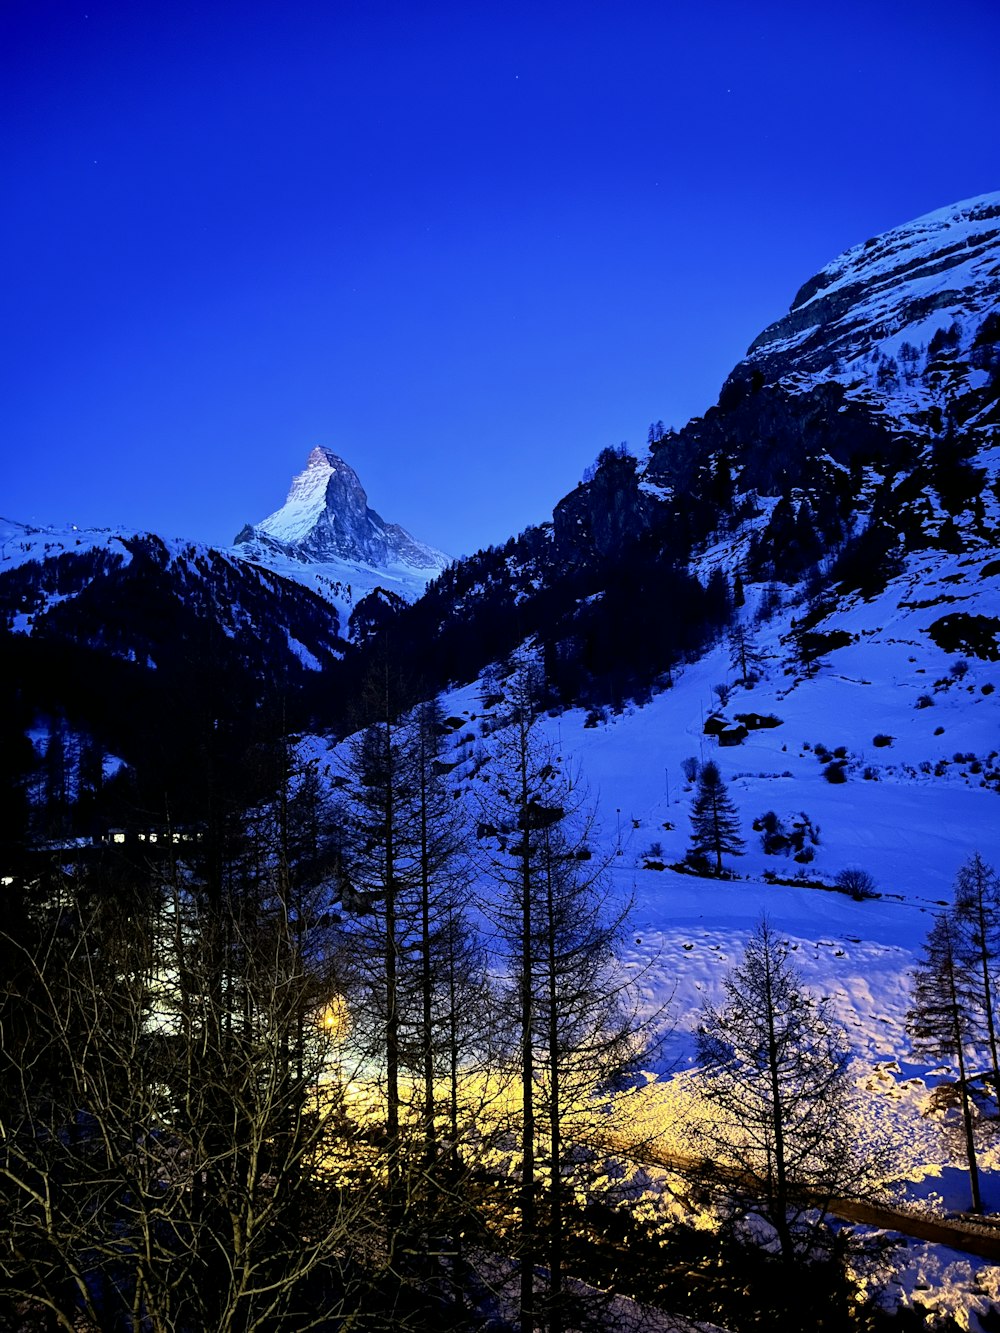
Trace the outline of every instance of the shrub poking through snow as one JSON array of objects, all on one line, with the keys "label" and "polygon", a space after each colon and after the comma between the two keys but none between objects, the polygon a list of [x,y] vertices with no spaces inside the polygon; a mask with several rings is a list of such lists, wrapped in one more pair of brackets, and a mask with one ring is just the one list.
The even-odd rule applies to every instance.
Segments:
[{"label": "shrub poking through snow", "polygon": [[850,866],[840,871],[835,878],[837,888],[849,894],[857,900],[870,899],[878,896],[876,883],[872,875],[866,870],[860,867]]},{"label": "shrub poking through snow", "polygon": [[878,733],[873,738],[873,745],[878,748],[883,748],[891,746],[894,738],[892,736],[882,733]]},{"label": "shrub poking through snow", "polygon": [[814,854],[813,847],[820,842],[820,830],[803,811],[791,817],[787,824],[779,818],[774,811],[767,811],[752,822],[753,830],[760,833],[763,850],[767,855],[792,854],[797,861],[804,862],[812,861]]},{"label": "shrub poking through snow", "polygon": [[835,784],[846,783],[847,777],[843,763],[839,762],[832,762],[827,764],[823,771],[823,775],[828,783]]}]

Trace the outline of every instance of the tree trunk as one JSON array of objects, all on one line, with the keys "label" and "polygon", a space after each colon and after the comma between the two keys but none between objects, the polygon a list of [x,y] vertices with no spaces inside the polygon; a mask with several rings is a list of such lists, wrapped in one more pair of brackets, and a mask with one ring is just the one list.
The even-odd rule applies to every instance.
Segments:
[{"label": "tree trunk", "polygon": [[397,904],[396,900],[394,802],[392,763],[392,735],[391,726],[388,720],[385,725],[386,761],[388,766],[386,791],[384,860],[385,868],[385,938],[384,974],[386,997],[386,1103],[388,1214],[390,1250],[394,1247],[401,1224],[399,1140],[399,1118],[400,1102],[399,1085],[400,1057],[398,973]]},{"label": "tree trunk", "polygon": [[528,768],[528,740],[526,723],[522,716],[519,724],[522,731],[520,755],[520,809],[524,812],[521,860],[521,1013],[522,1139],[522,1177],[520,1195],[521,1226],[520,1333],[532,1333],[535,1327],[534,1310],[534,1272],[536,1253],[536,1229],[534,1077],[533,929],[532,910],[532,870],[530,840]]},{"label": "tree trunk", "polygon": [[551,868],[551,851],[549,847],[546,879],[548,996],[549,1018],[547,1038],[550,1086],[550,1215],[548,1245],[549,1273],[549,1333],[562,1333],[563,1322],[562,1307],[563,1226],[560,1084],[560,1045],[558,1020],[559,980],[557,969],[554,889]]},{"label": "tree trunk", "polygon": [[784,1120],[782,1104],[777,1036],[775,1028],[772,992],[772,982],[769,955],[765,955],[765,1001],[767,1017],[768,1043],[768,1064],[772,1103],[771,1110],[774,1145],[775,1172],[772,1221],[778,1234],[783,1259],[790,1264],[794,1257],[792,1237],[788,1224],[788,1195],[784,1135]]},{"label": "tree trunk", "polygon": [[992,981],[989,964],[989,951],[987,945],[987,923],[981,887],[976,900],[977,925],[979,932],[984,1009],[992,1066],[992,1079],[997,1099],[997,1114],[1000,1115],[1000,1058],[998,1058],[998,1045],[992,993]]}]

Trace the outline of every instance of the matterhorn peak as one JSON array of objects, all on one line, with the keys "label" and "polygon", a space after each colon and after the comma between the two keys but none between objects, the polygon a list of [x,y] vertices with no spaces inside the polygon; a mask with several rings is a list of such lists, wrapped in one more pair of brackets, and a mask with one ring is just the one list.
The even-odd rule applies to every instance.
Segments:
[{"label": "matterhorn peak", "polygon": [[429,580],[451,563],[447,555],[417,540],[398,524],[388,523],[368,504],[368,496],[355,470],[333,450],[321,445],[310,450],[304,470],[294,476],[284,504],[260,522],[246,527],[236,537],[237,552],[261,564],[266,564],[320,588],[336,587],[339,601],[349,604],[374,586],[384,585],[413,601]]}]

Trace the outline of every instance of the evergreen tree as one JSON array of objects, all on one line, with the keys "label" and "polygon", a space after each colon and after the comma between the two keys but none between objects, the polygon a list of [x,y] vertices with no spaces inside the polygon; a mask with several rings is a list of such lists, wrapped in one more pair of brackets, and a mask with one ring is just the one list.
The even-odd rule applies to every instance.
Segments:
[{"label": "evergreen tree", "polygon": [[996,1096],[997,1113],[1000,1114],[1000,1071],[995,994],[1000,956],[1000,881],[995,870],[976,852],[959,870],[955,884],[956,958],[966,974],[968,988],[981,1015],[991,1059],[991,1074]]},{"label": "evergreen tree", "polygon": [[914,973],[913,1007],[908,1016],[908,1026],[915,1045],[935,1060],[956,1061],[958,1071],[957,1088],[962,1114],[963,1136],[969,1175],[973,1212],[982,1211],[971,1100],[966,1065],[966,1047],[973,1042],[976,1030],[974,1001],[969,992],[967,977],[958,955],[958,927],[953,913],[942,913],[937,917],[925,943],[923,960]]},{"label": "evergreen tree", "polygon": [[689,854],[692,859],[699,862],[711,855],[715,856],[715,872],[721,876],[723,869],[722,854],[740,855],[745,845],[740,835],[740,822],[738,813],[715,762],[710,761],[701,768],[698,787],[691,810],[692,838]]}]

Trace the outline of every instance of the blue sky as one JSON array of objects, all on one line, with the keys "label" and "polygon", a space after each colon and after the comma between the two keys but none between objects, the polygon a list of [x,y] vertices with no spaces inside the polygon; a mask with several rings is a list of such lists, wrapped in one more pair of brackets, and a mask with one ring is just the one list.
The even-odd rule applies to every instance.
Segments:
[{"label": "blue sky", "polygon": [[651,419],[679,425],[714,402],[726,374],[761,329],[784,312],[801,282],[845,247],[926,211],[1000,187],[998,119],[1000,8],[993,0],[757,4],[535,3],[219,0],[5,0],[0,8],[3,356],[0,360],[0,515],[21,520],[129,525],[221,543],[278,506],[314,443],[333,447],[355,466],[379,512],[456,555],[542,520],[603,447],[624,440],[641,451]]}]

